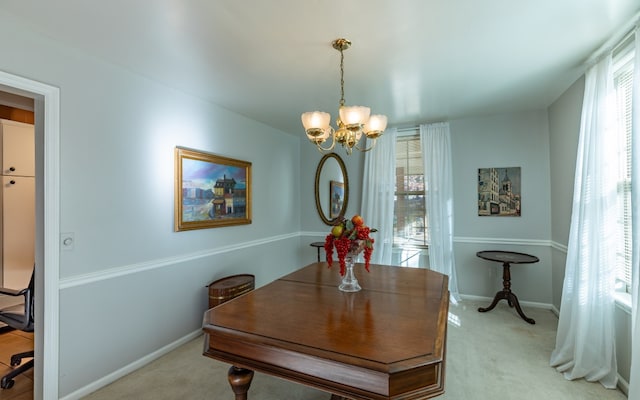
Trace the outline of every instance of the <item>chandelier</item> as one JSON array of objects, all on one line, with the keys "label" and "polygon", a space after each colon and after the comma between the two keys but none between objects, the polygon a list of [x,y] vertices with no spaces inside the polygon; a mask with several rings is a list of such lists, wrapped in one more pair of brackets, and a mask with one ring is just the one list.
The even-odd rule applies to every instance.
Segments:
[{"label": "chandelier", "polygon": [[[340,52],[340,73],[341,79],[340,83],[341,93],[339,112],[336,122],[338,129],[334,129],[330,124],[331,117],[329,113],[318,111],[306,112],[301,115],[302,124],[309,140],[316,145],[320,152],[333,150],[337,143],[341,144],[349,155],[354,148],[363,152],[371,150],[376,145],[376,139],[382,135],[387,126],[387,117],[383,115],[370,115],[370,108],[362,106],[346,106],[344,98],[344,53],[351,45],[350,41],[340,37],[332,42],[332,47]],[[358,146],[363,133],[366,138],[371,139],[371,146],[367,148]],[[329,147],[322,146],[329,138],[331,136],[331,143]]]}]

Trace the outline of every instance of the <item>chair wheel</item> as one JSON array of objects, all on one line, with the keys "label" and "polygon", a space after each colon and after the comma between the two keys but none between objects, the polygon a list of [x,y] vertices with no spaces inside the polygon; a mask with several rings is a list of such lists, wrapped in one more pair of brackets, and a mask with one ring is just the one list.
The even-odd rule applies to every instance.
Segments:
[{"label": "chair wheel", "polygon": [[10,364],[12,366],[16,366],[21,364],[22,358],[14,355],[12,357],[11,355]]},{"label": "chair wheel", "polygon": [[2,378],[0,382],[0,387],[3,389],[9,389],[13,387],[15,382],[13,379]]}]

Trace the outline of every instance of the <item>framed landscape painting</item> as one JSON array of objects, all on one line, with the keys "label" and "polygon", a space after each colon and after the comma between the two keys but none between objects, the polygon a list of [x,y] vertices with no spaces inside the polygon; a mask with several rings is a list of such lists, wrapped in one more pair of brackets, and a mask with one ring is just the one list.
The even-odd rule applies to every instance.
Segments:
[{"label": "framed landscape painting", "polygon": [[174,211],[175,219],[174,223],[176,231],[221,227],[251,223],[251,163],[182,147],[175,147],[175,190]]},{"label": "framed landscape painting", "polygon": [[478,168],[478,216],[513,216],[517,217],[521,216],[521,171],[520,167],[509,167],[505,168]]}]

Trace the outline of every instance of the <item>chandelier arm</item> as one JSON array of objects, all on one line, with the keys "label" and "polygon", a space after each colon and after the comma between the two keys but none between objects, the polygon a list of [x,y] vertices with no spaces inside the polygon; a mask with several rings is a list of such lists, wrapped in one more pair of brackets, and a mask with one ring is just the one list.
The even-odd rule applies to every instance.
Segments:
[{"label": "chandelier arm", "polygon": [[331,151],[335,148],[336,142],[333,130],[331,127],[331,133],[330,135],[332,139],[331,141],[331,145],[328,147],[327,148],[323,147],[322,146],[321,144],[316,142],[317,149],[322,153],[322,152],[326,152]]},{"label": "chandelier arm", "polygon": [[322,147],[320,144],[316,144],[317,148],[321,153],[326,152],[332,151],[335,147],[335,141],[333,141],[330,147],[326,148]]},{"label": "chandelier arm", "polygon": [[[367,148],[360,148],[357,143],[354,147],[358,150],[362,152],[366,152],[372,150],[375,146],[377,142],[377,138],[375,139],[369,139],[373,141],[372,142],[371,146]],[[366,141],[365,142],[366,144]]]}]

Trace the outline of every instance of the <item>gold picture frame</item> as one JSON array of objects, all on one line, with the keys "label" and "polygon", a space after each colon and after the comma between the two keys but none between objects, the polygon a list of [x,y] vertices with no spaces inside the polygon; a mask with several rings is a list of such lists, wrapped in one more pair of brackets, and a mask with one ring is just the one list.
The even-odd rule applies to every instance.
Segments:
[{"label": "gold picture frame", "polygon": [[175,147],[175,172],[174,227],[176,232],[180,231],[211,228],[247,224],[251,224],[251,163],[196,150],[180,147]]}]

